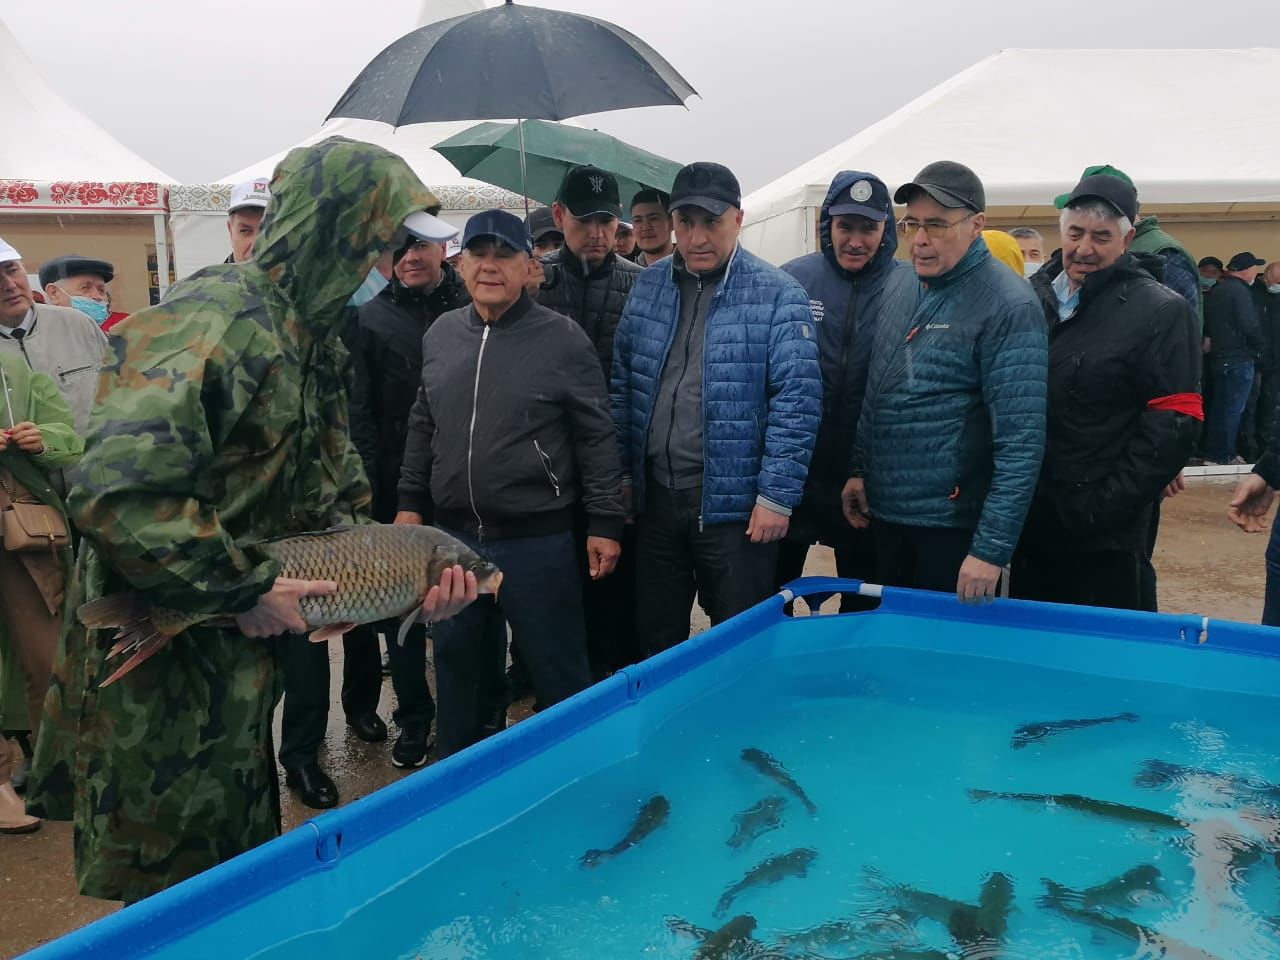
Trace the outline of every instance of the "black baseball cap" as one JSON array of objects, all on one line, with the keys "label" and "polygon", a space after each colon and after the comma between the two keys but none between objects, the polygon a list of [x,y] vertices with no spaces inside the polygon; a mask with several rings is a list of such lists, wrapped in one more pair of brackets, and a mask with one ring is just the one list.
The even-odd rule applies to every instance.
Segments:
[{"label": "black baseball cap", "polygon": [[1226,267],[1227,271],[1238,271],[1257,266],[1265,266],[1266,261],[1257,257],[1251,252],[1245,251],[1236,254],[1232,256]]},{"label": "black baseball cap", "polygon": [[595,166],[585,165],[571,168],[564,176],[557,193],[556,201],[566,208],[575,218],[583,218],[596,214],[606,214],[620,220],[622,212],[617,178],[612,174]]},{"label": "black baseball cap", "polygon": [[1197,267],[1202,268],[1206,266],[1211,266],[1216,268],[1221,271],[1225,269],[1222,259],[1212,256],[1207,256],[1198,261]]},{"label": "black baseball cap", "polygon": [[975,213],[985,212],[985,189],[977,175],[967,167],[954,161],[937,161],[924,167],[912,181],[899,187],[894,196],[894,203],[906,204],[919,192],[923,192],[945,208],[966,208]]},{"label": "black baseball cap", "polygon": [[525,221],[526,228],[530,239],[535,245],[541,238],[550,233],[562,235],[562,233],[555,223],[551,208],[543,206],[531,211]]},{"label": "black baseball cap", "polygon": [[1126,179],[1106,173],[1096,173],[1085,177],[1080,181],[1067,197],[1062,207],[1069,208],[1078,201],[1086,199],[1097,199],[1103,201],[1129,220],[1131,224],[1136,223],[1138,208],[1138,197],[1134,185]]},{"label": "black baseball cap", "polygon": [[[868,177],[859,177],[838,193],[828,209],[829,216],[852,215],[861,216],[879,222],[887,221],[892,207],[887,187],[879,179]],[[848,173],[837,174],[836,180],[847,177]]]},{"label": "black baseball cap", "polygon": [[38,273],[39,281],[42,287],[70,277],[88,274],[98,276],[106,283],[111,282],[114,276],[114,266],[110,262],[80,255],[65,255],[49,260],[39,266]]},{"label": "black baseball cap", "polygon": [[492,239],[514,250],[532,254],[532,247],[524,223],[516,216],[500,209],[491,209],[472,216],[466,224],[462,241],[463,248],[467,249],[476,239]]},{"label": "black baseball cap", "polygon": [[697,206],[717,216],[721,215],[730,207],[741,208],[741,188],[735,175],[725,165],[709,162],[696,162],[685,166],[677,174],[671,191],[669,211],[673,211],[683,206]]}]

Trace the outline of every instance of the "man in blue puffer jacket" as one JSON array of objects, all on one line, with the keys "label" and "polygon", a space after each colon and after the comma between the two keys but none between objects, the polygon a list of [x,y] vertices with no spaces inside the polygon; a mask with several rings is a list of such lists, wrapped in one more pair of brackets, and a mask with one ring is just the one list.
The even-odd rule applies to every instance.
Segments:
[{"label": "man in blue puffer jacket", "polygon": [[645,270],[634,285],[615,335],[611,401],[623,464],[625,498],[630,494],[638,520],[637,569],[637,633],[651,654],[686,640],[695,592],[716,624],[766,598],[773,591],[778,545],[801,498],[821,414],[822,388],[809,299],[798,282],[736,245],[742,222],[740,187],[734,175],[720,164],[694,163],[680,170],[670,193],[677,252]]},{"label": "man in blue puffer jacket", "polygon": [[894,199],[908,207],[900,227],[925,290],[914,311],[880,318],[845,496],[845,512],[855,526],[875,525],[878,578],[886,584],[955,592],[966,603],[992,598],[1016,545],[1036,486],[1045,443],[1047,335],[1043,314],[1028,283],[992,258],[980,234],[985,225],[985,191],[975,173],[959,163],[940,161],[926,166],[914,181],[899,188]]},{"label": "man in blue puffer jacket", "polygon": [[[777,576],[778,587],[801,576],[810,544],[821,543],[834,548],[837,572],[841,576],[871,581],[876,576],[874,538],[869,530],[857,530],[848,523],[841,509],[841,492],[848,477],[849,460],[863,400],[874,335],[881,317],[910,315],[920,298],[920,283],[910,264],[896,259],[897,231],[889,190],[880,179],[869,173],[843,171],[835,175],[823,204],[819,224],[821,250],[785,264],[782,269],[796,278],[806,289],[814,315],[824,392],[823,415],[801,503],[793,514],[787,536],[780,549]],[[846,596],[841,609],[856,609],[856,597]]]}]

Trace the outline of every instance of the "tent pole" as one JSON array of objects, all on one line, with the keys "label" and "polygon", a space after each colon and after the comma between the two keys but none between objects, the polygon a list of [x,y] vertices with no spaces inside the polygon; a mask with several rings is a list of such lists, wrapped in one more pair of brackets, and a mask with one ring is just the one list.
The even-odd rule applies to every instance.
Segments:
[{"label": "tent pole", "polygon": [[523,128],[523,120],[518,118],[517,123],[519,150],[519,156],[521,176],[522,194],[524,198],[525,218],[527,223],[530,214],[527,183],[526,155]]},{"label": "tent pole", "polygon": [[157,282],[159,298],[163,300],[169,288],[169,254],[167,240],[167,233],[166,214],[157,212],[153,217],[156,249],[157,273]]}]

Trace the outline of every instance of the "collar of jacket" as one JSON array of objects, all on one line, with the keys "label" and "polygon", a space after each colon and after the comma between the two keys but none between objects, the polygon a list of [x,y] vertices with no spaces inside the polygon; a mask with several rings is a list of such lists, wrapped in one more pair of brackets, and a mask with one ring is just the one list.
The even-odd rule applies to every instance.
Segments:
[{"label": "collar of jacket", "polygon": [[724,264],[703,274],[699,274],[689,269],[686,265],[682,255],[677,249],[671,257],[671,273],[673,282],[678,284],[682,275],[707,280],[720,280],[722,284],[727,282],[729,274],[741,248],[740,244],[736,244],[734,250]]},{"label": "collar of jacket", "polygon": [[[498,320],[488,325],[496,328],[510,326],[517,322],[533,308],[534,302],[527,293],[522,291],[520,297]],[[473,302],[469,308],[469,318],[472,325],[481,328],[487,325],[479,315]]]},{"label": "collar of jacket", "polygon": [[559,262],[568,273],[580,279],[592,280],[611,273],[618,257],[611,249],[601,263],[585,272],[583,261],[569,251],[567,246],[562,246],[559,252]]},{"label": "collar of jacket", "polygon": [[[1158,282],[1158,278],[1153,272],[1162,261],[1159,255],[1140,253],[1125,253],[1109,266],[1086,276],[1081,285],[1080,301],[1075,315],[1079,316],[1090,302],[1111,284],[1136,279],[1152,279]],[[1061,253],[1057,253],[1033,278],[1033,286],[1045,302],[1044,290],[1049,288],[1049,296],[1053,297],[1051,286],[1054,279],[1064,271]]]},{"label": "collar of jacket", "polygon": [[948,272],[939,276],[930,278],[921,278],[921,282],[925,289],[930,291],[941,290],[961,280],[992,258],[984,239],[979,234],[958,263]]},{"label": "collar of jacket", "polygon": [[424,305],[437,295],[448,293],[453,287],[462,285],[460,277],[448,263],[443,263],[440,280],[430,291],[424,292],[419,288],[410,288],[404,285],[397,276],[393,275],[387,286],[379,295],[389,297],[397,306],[419,306]]}]

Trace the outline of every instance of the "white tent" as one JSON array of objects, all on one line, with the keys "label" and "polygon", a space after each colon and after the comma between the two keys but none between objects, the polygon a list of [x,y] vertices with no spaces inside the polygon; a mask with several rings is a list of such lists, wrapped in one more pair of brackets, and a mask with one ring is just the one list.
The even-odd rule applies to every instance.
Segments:
[{"label": "white tent", "polygon": [[982,60],[859,133],[744,198],[744,245],[776,263],[816,249],[815,222],[830,180],[839,170],[866,170],[879,176],[892,188],[911,179],[925,164],[938,159],[956,160],[974,168],[985,184],[988,206],[1013,217],[1051,205],[1053,197],[1069,189],[1086,166],[1108,162],[1126,171],[1137,184],[1145,211],[1163,205],[1209,205],[1225,215],[1241,205],[1280,205],[1280,128],[1266,102],[1267,93],[1280,87],[1280,50],[1045,50],[1009,49]]}]

